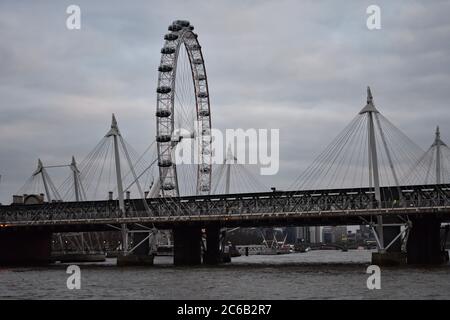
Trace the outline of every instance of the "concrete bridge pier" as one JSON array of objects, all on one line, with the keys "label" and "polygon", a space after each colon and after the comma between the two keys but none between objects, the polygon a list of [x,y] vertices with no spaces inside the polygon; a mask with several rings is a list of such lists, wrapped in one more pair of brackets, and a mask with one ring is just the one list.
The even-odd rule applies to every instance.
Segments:
[{"label": "concrete bridge pier", "polygon": [[201,228],[196,226],[177,226],[173,229],[174,245],[174,265],[185,266],[200,265],[202,261],[201,260],[201,243],[202,239]]},{"label": "concrete bridge pier", "polygon": [[441,221],[434,216],[426,216],[424,217],[415,217],[411,218],[412,226],[410,230],[406,245],[406,253],[401,251],[401,243],[400,238],[389,246],[389,245],[401,231],[400,226],[387,226],[383,227],[384,237],[384,248],[389,247],[384,251],[372,253],[372,263],[378,265],[400,265],[404,264],[419,265],[434,265],[444,263],[448,260],[448,254],[442,247],[440,229]]},{"label": "concrete bridge pier", "polygon": [[210,265],[216,265],[222,262],[222,254],[220,248],[220,224],[211,224],[206,227],[206,250],[204,256],[203,263]]},{"label": "concrete bridge pier", "polygon": [[10,265],[25,266],[47,264],[51,262],[52,233],[47,231],[37,230],[31,231],[28,230],[24,231],[0,231],[0,265]]},{"label": "concrete bridge pier", "polygon": [[447,253],[441,246],[440,229],[441,221],[433,216],[429,216],[425,217],[412,218],[412,227],[409,236],[407,246],[407,258],[408,264],[434,265],[446,262],[448,257]]}]

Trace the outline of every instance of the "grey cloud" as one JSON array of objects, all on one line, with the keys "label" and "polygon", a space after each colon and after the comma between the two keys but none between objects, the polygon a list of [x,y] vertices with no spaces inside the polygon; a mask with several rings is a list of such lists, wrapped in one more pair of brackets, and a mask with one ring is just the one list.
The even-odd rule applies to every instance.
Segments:
[{"label": "grey cloud", "polygon": [[156,101],[155,91],[160,48],[169,23],[174,19],[186,18],[194,24],[204,51],[211,95],[213,126],[220,128],[280,128],[281,171],[278,176],[261,178],[269,184],[283,188],[289,185],[361,109],[365,101],[365,86],[371,84],[379,110],[424,149],[431,143],[435,125],[440,124],[443,138],[450,141],[450,118],[448,113],[450,65],[449,21],[447,16],[450,4],[444,0],[427,4],[417,1],[377,1],[382,10],[382,30],[369,32],[365,26],[365,9],[372,1],[338,1],[219,1],[133,1],[126,4],[121,1],[75,1],[82,9],[82,31],[70,32],[65,27],[65,8],[74,1],[47,2],[3,1],[0,5],[0,83],[1,116],[0,121],[0,174],[4,175],[0,190],[0,201],[6,203],[33,170],[38,156],[53,164],[66,163],[73,153],[80,158],[86,155],[107,130],[112,112],[117,114],[121,128],[127,139],[138,150],[144,150],[155,135],[154,112]]}]

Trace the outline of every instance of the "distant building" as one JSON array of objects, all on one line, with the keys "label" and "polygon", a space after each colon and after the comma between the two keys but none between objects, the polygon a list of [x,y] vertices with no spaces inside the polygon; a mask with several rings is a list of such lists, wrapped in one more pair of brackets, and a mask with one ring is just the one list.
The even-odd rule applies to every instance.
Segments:
[{"label": "distant building", "polygon": [[347,241],[348,235],[346,226],[327,226],[322,228],[322,238],[324,243],[334,243],[338,242]]},{"label": "distant building", "polygon": [[319,226],[309,227],[310,237],[310,242],[313,243],[320,243],[322,242],[321,227]]},{"label": "distant building", "polygon": [[298,227],[286,227],[284,231],[286,235],[286,242],[290,244],[293,244],[298,243],[298,236],[297,231]]},{"label": "distant building", "polygon": [[308,243],[310,242],[310,236],[309,227],[296,227],[296,235],[297,243],[305,242]]},{"label": "distant building", "polygon": [[367,225],[361,225],[360,228],[361,237],[364,239],[368,239],[373,237],[372,231],[370,227]]},{"label": "distant building", "polygon": [[338,242],[347,241],[347,227],[345,226],[335,226],[333,230],[333,235],[334,237],[333,242]]},{"label": "distant building", "polygon": [[349,230],[347,232],[347,241],[350,242],[356,242],[358,239],[358,232],[353,232]]},{"label": "distant building", "polygon": [[333,241],[333,227],[327,226],[325,227],[323,227],[322,232],[323,243],[328,244],[332,243]]}]

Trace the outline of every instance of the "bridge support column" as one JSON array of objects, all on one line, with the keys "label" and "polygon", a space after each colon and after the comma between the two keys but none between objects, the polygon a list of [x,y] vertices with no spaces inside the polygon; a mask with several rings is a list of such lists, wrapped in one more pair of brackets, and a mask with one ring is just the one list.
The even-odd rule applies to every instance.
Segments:
[{"label": "bridge support column", "polygon": [[412,227],[409,236],[407,246],[407,258],[408,264],[419,264],[428,265],[444,263],[446,261],[445,256],[445,251],[442,251],[440,237],[440,228],[441,222],[435,217],[423,217],[419,218],[415,218],[411,219],[412,223]]},{"label": "bridge support column", "polygon": [[[399,225],[395,225],[397,226],[385,226],[383,227],[384,237],[384,246],[386,249],[387,247],[386,252],[401,252],[401,245],[402,247],[401,237],[398,237],[395,241],[393,240],[400,234],[401,230],[401,226]],[[391,244],[392,240],[394,242]]]},{"label": "bridge support column", "polygon": [[401,225],[396,226],[383,226],[384,240],[383,242],[384,250],[380,250],[377,252],[372,253],[372,264],[381,266],[396,265],[402,265],[406,264],[406,255],[401,249],[402,244],[401,240],[401,236],[398,235],[401,233]]},{"label": "bridge support column", "polygon": [[47,231],[30,231],[4,231],[0,232],[0,265],[10,265],[27,266],[32,265],[47,264],[51,262],[52,233]]},{"label": "bridge support column", "polygon": [[145,232],[134,232],[133,235],[133,245],[138,247],[132,247],[135,249],[126,255],[119,255],[117,258],[117,266],[149,266],[154,264],[154,255],[150,253],[149,233]]},{"label": "bridge support column", "polygon": [[213,224],[206,227],[206,250],[204,256],[203,263],[205,264],[214,265],[218,264],[222,262],[222,256],[220,248],[220,224]]},{"label": "bridge support column", "polygon": [[174,265],[201,265],[201,227],[183,226],[178,226],[173,229],[174,245]]}]

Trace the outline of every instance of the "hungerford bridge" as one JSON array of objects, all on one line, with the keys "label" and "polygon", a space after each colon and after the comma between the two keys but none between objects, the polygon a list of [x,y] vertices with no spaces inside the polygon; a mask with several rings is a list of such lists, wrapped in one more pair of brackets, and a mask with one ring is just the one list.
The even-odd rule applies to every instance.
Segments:
[{"label": "hungerford bridge", "polygon": [[[114,117],[111,128],[101,142],[79,169],[74,158],[70,165],[71,173],[66,185],[70,185],[69,200],[64,200],[41,161],[33,175],[43,183],[44,193],[17,195],[13,204],[0,206],[0,264],[17,264],[44,263],[50,260],[53,234],[82,233],[86,234],[104,231],[116,231],[121,234],[121,253],[117,259],[125,264],[149,262],[152,250],[150,238],[159,230],[172,230],[174,243],[174,263],[178,265],[217,264],[222,261],[223,237],[228,228],[246,227],[358,225],[371,226],[379,250],[372,255],[373,263],[439,264],[448,259],[441,235],[441,225],[450,221],[449,149],[441,139],[438,128],[433,144],[427,152],[423,152],[376,109],[370,89],[367,94],[367,103],[347,127],[297,180],[288,191],[252,192],[249,187],[244,192],[231,189],[230,165],[214,171],[211,161],[211,115],[207,76],[201,47],[193,27],[188,21],[176,20],[169,27],[161,53],[157,91],[155,160],[143,170],[138,170],[129,146],[124,140]],[[98,190],[99,182],[85,182],[102,170],[93,170],[94,165],[110,157],[113,163],[115,199],[109,192],[109,198],[100,200],[88,196],[89,191]],[[200,163],[187,169],[175,165],[174,152],[181,139],[200,138]],[[154,163],[157,181],[151,185],[141,181],[144,174]],[[131,177],[132,184],[139,194],[139,198],[131,200],[124,176]],[[225,188],[219,189],[213,175],[215,171],[224,174]],[[238,174],[237,186],[245,184],[245,175]],[[195,121],[201,122],[201,130],[195,129],[193,125]],[[127,175],[122,171],[126,163],[129,169]]]}]

